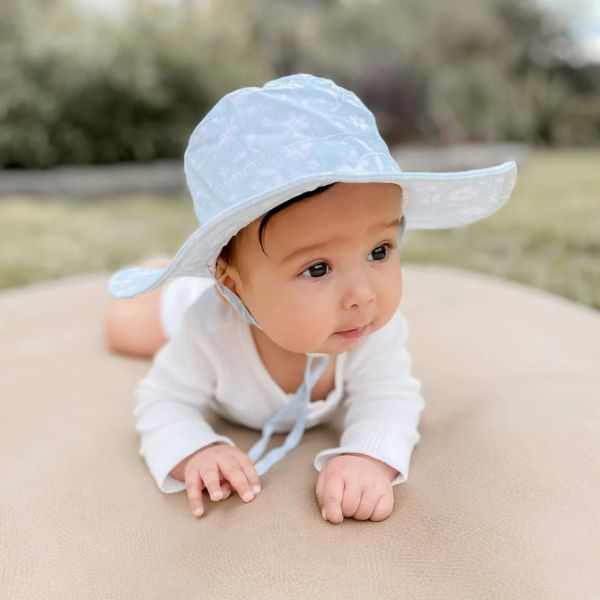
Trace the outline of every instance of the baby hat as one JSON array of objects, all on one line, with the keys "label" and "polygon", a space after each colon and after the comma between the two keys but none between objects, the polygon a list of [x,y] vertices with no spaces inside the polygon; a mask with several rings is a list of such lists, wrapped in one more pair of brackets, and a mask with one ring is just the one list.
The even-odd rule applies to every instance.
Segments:
[{"label": "baby hat", "polygon": [[[273,79],[260,87],[245,87],[224,95],[193,130],[184,154],[184,170],[199,226],[183,244],[170,263],[164,268],[129,267],[119,270],[110,278],[108,290],[116,298],[132,298],[158,287],[170,277],[189,276],[212,277],[231,305],[251,324],[260,327],[240,298],[216,279],[216,259],[231,237],[247,225],[276,206],[298,195],[335,182],[394,182],[402,187],[403,227],[410,229],[436,229],[467,225],[495,213],[507,202],[516,180],[516,163],[511,161],[487,168],[456,172],[402,172],[380,135],[373,114],[354,93],[326,78],[300,73]],[[298,444],[303,435],[311,389],[327,366],[328,354],[308,353],[304,381],[292,399],[263,425],[262,438],[248,451],[259,475],[263,474]],[[296,415],[296,420],[285,441],[260,459],[277,424],[287,417]],[[320,358],[314,371],[310,368],[314,358]]]},{"label": "baby hat", "polygon": [[214,277],[217,256],[232,236],[251,222],[278,205],[300,194],[334,182],[391,182],[403,187],[403,209],[407,229],[438,229],[466,225],[487,217],[499,210],[508,200],[516,179],[516,163],[512,161],[481,169],[456,172],[403,172],[380,135],[373,114],[354,93],[334,83],[331,79],[300,73],[272,80],[259,87],[247,87],[235,90],[223,96],[194,129],[184,154],[184,170],[199,226],[182,245],[168,266],[160,268],[132,266],[121,269],[110,278],[108,290],[116,298],[131,298],[154,289],[171,277],[186,276]]}]

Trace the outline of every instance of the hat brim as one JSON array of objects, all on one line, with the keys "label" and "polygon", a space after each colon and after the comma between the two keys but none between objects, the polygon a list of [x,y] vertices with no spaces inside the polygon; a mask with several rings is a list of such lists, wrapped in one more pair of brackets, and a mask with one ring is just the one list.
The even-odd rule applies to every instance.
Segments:
[{"label": "hat brim", "polygon": [[243,227],[282,202],[299,194],[333,182],[382,182],[395,183],[403,187],[403,206],[407,229],[441,229],[467,225],[487,217],[496,212],[508,201],[516,180],[517,166],[513,160],[492,167],[454,172],[396,172],[368,174],[355,173],[341,174],[324,173],[318,177],[314,175],[278,190],[266,192],[256,198],[242,210],[227,211],[211,221],[201,225],[183,244],[167,267],[161,268],[128,267],[120,270],[111,277],[108,286],[109,293],[116,298],[131,298],[146,293],[159,286],[170,277],[189,276],[212,277],[210,267],[228,240]]}]

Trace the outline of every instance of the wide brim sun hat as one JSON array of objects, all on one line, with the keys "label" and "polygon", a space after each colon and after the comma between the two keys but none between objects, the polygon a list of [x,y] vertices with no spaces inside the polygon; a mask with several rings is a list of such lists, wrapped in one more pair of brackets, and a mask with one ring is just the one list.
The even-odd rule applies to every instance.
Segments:
[{"label": "wide brim sun hat", "polygon": [[517,169],[516,162],[510,161],[485,168],[454,172],[403,172],[380,135],[373,114],[354,93],[326,78],[300,73],[274,79],[259,87],[245,87],[224,95],[194,129],[184,154],[184,170],[199,226],[186,240],[165,268],[125,267],[110,277],[108,291],[116,298],[131,298],[149,292],[170,278],[182,276],[215,277],[216,258],[233,235],[271,209],[300,194],[334,182],[385,182],[399,184],[403,190],[402,202],[406,229],[442,229],[467,225],[492,215],[506,203],[515,184]]}]

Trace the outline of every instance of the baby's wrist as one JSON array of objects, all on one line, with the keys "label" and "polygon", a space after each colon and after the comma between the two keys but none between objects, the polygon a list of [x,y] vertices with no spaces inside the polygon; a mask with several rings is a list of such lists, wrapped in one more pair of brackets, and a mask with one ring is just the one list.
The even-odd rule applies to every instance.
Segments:
[{"label": "baby's wrist", "polygon": [[361,453],[343,453],[343,455],[348,455],[361,457],[371,461],[374,464],[381,469],[386,476],[391,481],[398,475],[399,471],[395,469],[386,463],[369,455]]}]

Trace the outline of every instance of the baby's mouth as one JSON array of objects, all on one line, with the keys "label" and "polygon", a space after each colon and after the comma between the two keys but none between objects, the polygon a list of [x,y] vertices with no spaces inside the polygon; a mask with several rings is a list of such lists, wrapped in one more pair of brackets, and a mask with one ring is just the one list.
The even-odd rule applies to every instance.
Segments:
[{"label": "baby's mouth", "polygon": [[357,339],[363,336],[367,331],[371,324],[372,323],[368,323],[368,324],[362,327],[357,328],[349,330],[335,332],[334,335],[339,336],[345,339]]}]

